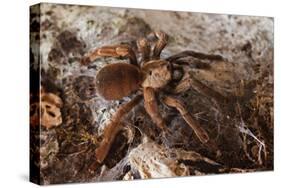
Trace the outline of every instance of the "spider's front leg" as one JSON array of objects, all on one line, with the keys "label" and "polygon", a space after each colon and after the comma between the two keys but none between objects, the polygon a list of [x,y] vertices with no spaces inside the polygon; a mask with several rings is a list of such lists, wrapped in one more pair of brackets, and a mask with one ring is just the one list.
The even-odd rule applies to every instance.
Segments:
[{"label": "spider's front leg", "polygon": [[203,144],[207,143],[209,141],[209,137],[208,134],[192,116],[185,108],[183,102],[182,102],[177,99],[167,96],[166,96],[163,101],[165,104],[171,107],[173,107],[177,109],[179,111],[183,118],[186,122],[193,130],[199,139]]},{"label": "spider's front leg", "polygon": [[151,48],[150,50],[151,47],[149,42],[146,38],[142,38],[138,40],[137,41],[137,45],[139,52],[140,50],[141,58],[141,62],[142,64],[150,60],[150,52]]},{"label": "spider's front leg", "polygon": [[115,137],[119,131],[122,125],[121,121],[124,116],[135,106],[142,100],[142,95],[139,95],[137,96],[129,102],[121,106],[113,116],[109,123],[106,127],[103,135],[103,139],[100,144],[98,148],[95,151],[96,158],[99,163],[102,163],[105,158],[106,157],[113,142]]},{"label": "spider's front leg", "polygon": [[177,54],[171,56],[165,59],[168,61],[173,63],[177,60],[182,58],[190,56],[191,57],[197,58],[197,59],[218,61],[223,61],[224,59],[221,55],[211,54],[207,54],[193,51],[189,50],[188,50],[181,52]]},{"label": "spider's front leg", "polygon": [[157,40],[153,49],[152,59],[159,59],[160,57],[160,55],[165,46],[167,45],[168,41],[168,35],[165,33],[161,31],[158,31],[151,33],[149,37],[152,37],[150,36],[157,38]]},{"label": "spider's front leg", "polygon": [[125,45],[117,45],[113,46],[104,46],[93,51],[87,54],[86,55],[86,56],[82,58],[81,63],[81,64],[86,65],[98,58],[103,57],[124,57],[129,59],[131,64],[137,65],[137,59],[134,51],[129,46]]},{"label": "spider's front leg", "polygon": [[230,100],[227,97],[216,91],[211,88],[195,78],[190,76],[191,75],[187,72],[185,72],[182,78],[175,87],[172,91],[172,93],[180,93],[185,91],[191,88],[195,89],[198,92],[206,96],[206,97],[210,97],[217,101],[221,103],[226,103]]},{"label": "spider's front leg", "polygon": [[192,88],[193,88],[200,93],[208,97],[210,97],[221,103],[228,103],[229,101],[229,99],[220,93],[212,89],[198,80],[194,78],[191,78],[190,80],[190,84]]},{"label": "spider's front leg", "polygon": [[169,132],[168,128],[167,128],[164,120],[159,112],[157,103],[154,89],[150,87],[145,87],[143,91],[144,97],[144,104],[146,111],[149,115],[154,123],[162,130],[166,132]]}]

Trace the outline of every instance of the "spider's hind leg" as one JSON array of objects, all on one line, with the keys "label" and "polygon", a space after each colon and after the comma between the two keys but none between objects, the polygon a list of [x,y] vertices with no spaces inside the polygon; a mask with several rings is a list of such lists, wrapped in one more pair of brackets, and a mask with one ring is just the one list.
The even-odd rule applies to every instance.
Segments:
[{"label": "spider's hind leg", "polygon": [[100,57],[121,57],[128,58],[131,64],[136,65],[137,65],[137,61],[135,53],[132,48],[127,45],[115,45],[113,46],[104,46],[97,49],[85,55],[83,59],[82,57],[81,64],[86,65]]},{"label": "spider's hind leg", "polygon": [[119,131],[122,125],[122,123],[121,122],[123,117],[135,106],[142,100],[142,95],[139,95],[137,96],[129,102],[121,106],[113,116],[110,121],[108,125],[106,127],[104,131],[103,139],[98,147],[95,151],[96,158],[99,163],[103,162],[103,161],[106,157],[114,140],[115,137]]}]

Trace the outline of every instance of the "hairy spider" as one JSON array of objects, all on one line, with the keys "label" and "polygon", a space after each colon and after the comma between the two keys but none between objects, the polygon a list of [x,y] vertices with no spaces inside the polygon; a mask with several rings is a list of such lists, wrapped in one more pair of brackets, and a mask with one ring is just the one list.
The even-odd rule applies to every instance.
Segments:
[{"label": "hairy spider", "polygon": [[90,52],[82,59],[81,64],[86,65],[98,58],[103,57],[117,57],[128,58],[130,63],[124,63],[118,62],[107,65],[97,72],[95,82],[97,93],[106,100],[119,100],[138,90],[143,93],[138,95],[129,102],[120,106],[117,111],[113,116],[106,128],[104,132],[103,139],[95,152],[97,160],[100,164],[104,160],[119,129],[122,124],[122,118],[135,106],[144,98],[144,105],[145,109],[157,127],[166,132],[169,132],[164,120],[159,112],[157,102],[157,95],[160,91],[165,95],[161,101],[165,104],[170,107],[176,108],[188,125],[192,128],[196,135],[203,144],[208,143],[210,139],[207,133],[185,108],[183,102],[173,97],[172,94],[180,93],[192,87],[199,92],[217,99],[218,100],[225,99],[222,95],[208,87],[199,81],[193,78],[185,71],[181,77],[175,75],[176,69],[183,63],[179,59],[189,56],[199,59],[218,60],[223,60],[223,56],[217,55],[205,54],[192,51],[184,51],[164,59],[160,59],[161,52],[168,42],[168,35],[160,31],[149,34],[146,38],[141,38],[137,40],[137,46],[140,58],[139,63],[135,52],[132,47],[125,45],[104,46]]}]

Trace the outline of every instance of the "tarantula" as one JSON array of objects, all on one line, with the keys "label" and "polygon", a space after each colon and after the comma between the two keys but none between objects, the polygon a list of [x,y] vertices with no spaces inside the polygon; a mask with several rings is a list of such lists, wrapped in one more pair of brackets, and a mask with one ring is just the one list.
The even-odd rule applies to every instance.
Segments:
[{"label": "tarantula", "polygon": [[161,53],[168,41],[168,35],[160,31],[149,34],[146,38],[141,38],[136,41],[138,50],[140,56],[139,61],[132,47],[123,44],[111,46],[104,46],[87,53],[81,60],[81,65],[86,65],[98,58],[103,57],[113,57],[128,58],[130,63],[124,63],[118,62],[107,65],[97,72],[95,83],[97,93],[106,100],[119,100],[139,90],[142,94],[137,95],[128,103],[121,105],[108,124],[104,132],[103,139],[98,148],[95,150],[96,158],[99,163],[103,162],[122,123],[121,121],[124,115],[125,115],[144,98],[144,105],[145,109],[157,127],[165,132],[169,132],[164,120],[158,110],[157,95],[160,91],[165,94],[161,101],[165,104],[170,107],[176,108],[186,122],[193,130],[201,142],[205,145],[210,140],[208,134],[199,124],[185,108],[183,102],[173,97],[172,94],[180,93],[192,87],[199,92],[217,99],[218,100],[224,99],[224,96],[208,87],[199,81],[193,78],[186,72],[179,78],[177,71],[181,63],[180,59],[189,56],[199,59],[219,60],[223,60],[223,56],[217,55],[205,54],[192,51],[184,51],[164,59],[159,58]]}]

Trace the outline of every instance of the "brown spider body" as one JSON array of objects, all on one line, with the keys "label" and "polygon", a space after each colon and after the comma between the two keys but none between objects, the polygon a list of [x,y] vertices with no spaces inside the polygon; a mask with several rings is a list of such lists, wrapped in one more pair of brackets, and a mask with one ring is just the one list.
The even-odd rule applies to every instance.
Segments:
[{"label": "brown spider body", "polygon": [[98,94],[102,96],[104,99],[109,100],[119,100],[126,96],[128,96],[133,92],[139,89],[142,79],[142,77],[141,73],[137,67],[133,65],[125,63],[115,63],[106,66],[100,70],[97,74],[95,83]]},{"label": "brown spider body", "polygon": [[161,60],[152,60],[145,65],[141,71],[136,67],[130,64],[124,63],[116,63],[110,64],[102,68],[97,74],[95,83],[97,90],[98,94],[107,100],[119,100],[126,96],[129,96],[133,92],[140,88],[142,86],[143,88],[148,87],[158,89],[163,87],[168,84],[171,79],[171,74],[172,76],[170,65],[167,61]]},{"label": "brown spider body", "polygon": [[[222,56],[205,54],[192,51],[184,51],[164,59],[159,58],[161,53],[168,41],[168,36],[163,32],[154,32],[146,38],[142,38],[137,41],[137,46],[140,54],[139,61],[136,54],[130,46],[122,45],[106,46],[99,48],[88,54],[81,60],[81,65],[86,65],[91,62],[100,57],[123,57],[128,58],[130,63],[113,63],[102,68],[97,74],[95,82],[98,94],[107,100],[118,100],[139,90],[143,93],[135,97],[127,103],[121,105],[108,124],[104,133],[102,141],[96,151],[95,150],[97,161],[101,163],[105,158],[116,135],[122,124],[122,118],[135,106],[140,102],[143,95],[145,110],[158,128],[165,132],[170,132],[158,109],[158,102],[162,102],[168,106],[177,109],[185,121],[193,130],[198,138],[203,144],[212,143],[207,133],[186,109],[184,103],[170,95],[171,93],[176,94],[183,92],[192,87],[199,92],[222,101],[226,98],[202,83],[198,80],[193,80],[187,71],[183,76],[177,76],[175,72],[182,65],[180,59],[189,56],[199,59],[219,60],[223,60]],[[162,92],[164,96],[161,100],[157,100],[158,92]],[[156,39],[156,42],[148,41],[152,38]]]}]

